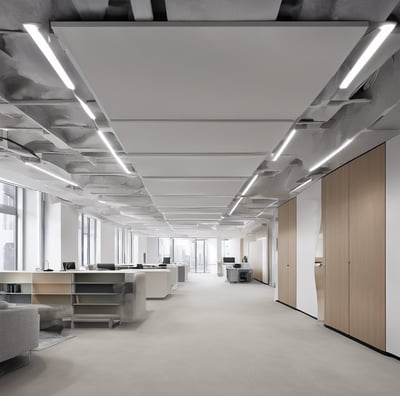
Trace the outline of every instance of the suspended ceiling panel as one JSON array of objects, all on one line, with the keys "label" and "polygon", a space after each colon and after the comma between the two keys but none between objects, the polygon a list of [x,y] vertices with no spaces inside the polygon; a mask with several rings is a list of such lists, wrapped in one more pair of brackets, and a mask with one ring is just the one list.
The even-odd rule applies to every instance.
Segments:
[{"label": "suspended ceiling panel", "polygon": [[233,153],[248,152],[272,152],[283,136],[291,128],[292,122],[244,121],[196,121],[163,121],[112,121],[112,125],[127,152],[132,153],[177,153],[181,152],[192,153],[207,153],[229,152]]},{"label": "suspended ceiling panel", "polygon": [[217,0],[165,0],[167,15],[169,21],[204,21],[239,20],[276,20],[279,10],[281,4],[281,0]]},{"label": "suspended ceiling panel", "polygon": [[137,172],[143,177],[250,177],[263,160],[265,156],[241,155],[231,156],[159,156],[131,157],[132,164]]},{"label": "suspended ceiling panel", "polygon": [[162,196],[164,197],[156,196],[158,197],[153,197],[153,201],[156,206],[169,207],[173,208],[174,207],[182,208],[201,207],[205,208],[208,207],[224,207],[228,206],[232,199],[231,197],[216,197],[194,196]]},{"label": "suspended ceiling panel", "polygon": [[194,214],[190,215],[186,214],[170,214],[165,216],[167,220],[172,220],[170,221],[179,220],[208,220],[212,221],[219,220],[220,220],[220,214],[207,214],[197,213],[199,214]]},{"label": "suspended ceiling panel", "polygon": [[154,119],[209,119],[247,119],[292,120],[298,117],[315,98],[341,64],[365,31],[366,25],[339,23],[212,23],[195,24],[173,23],[57,22],[52,24],[53,29],[99,100],[111,120]]},{"label": "suspended ceiling panel", "polygon": [[167,193],[173,195],[206,195],[210,196],[215,195],[227,195],[234,196],[239,190],[245,182],[247,178],[229,179],[205,179],[201,180],[195,179],[144,179],[144,183],[150,195],[163,195]]}]

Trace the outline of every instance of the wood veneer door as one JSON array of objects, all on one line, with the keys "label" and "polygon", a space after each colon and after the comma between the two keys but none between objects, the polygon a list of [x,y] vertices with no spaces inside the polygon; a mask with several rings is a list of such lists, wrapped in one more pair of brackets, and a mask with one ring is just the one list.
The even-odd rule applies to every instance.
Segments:
[{"label": "wood veneer door", "polygon": [[288,294],[289,285],[288,284],[288,272],[287,268],[289,260],[289,213],[287,209],[287,203],[278,208],[278,278],[278,300],[282,302],[287,304],[289,299]]},{"label": "wood veneer door", "polygon": [[348,165],[345,165],[322,179],[322,201],[323,223],[324,247],[325,283],[325,324],[347,334],[349,333],[349,188]]},{"label": "wood veneer door", "polygon": [[297,238],[296,231],[296,199],[292,199],[283,205],[278,210],[279,227],[278,242],[278,300],[296,308],[296,242]]},{"label": "wood veneer door", "polygon": [[385,195],[386,175],[385,144],[350,162],[349,174],[350,252],[350,335],[380,349],[385,351],[386,337],[385,291],[386,287],[385,274],[386,270],[385,231]]}]

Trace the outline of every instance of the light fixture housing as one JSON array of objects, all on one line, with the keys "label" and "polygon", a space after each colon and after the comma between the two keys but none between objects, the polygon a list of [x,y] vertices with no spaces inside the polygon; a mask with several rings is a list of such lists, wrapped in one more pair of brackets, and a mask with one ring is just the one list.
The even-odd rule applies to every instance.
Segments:
[{"label": "light fixture housing", "polygon": [[39,26],[35,24],[27,23],[29,24],[23,24],[24,28],[31,37],[56,72],[67,88],[71,90],[76,89],[74,84],[59,61],[45,38],[40,31]]},{"label": "light fixture housing", "polygon": [[243,197],[240,197],[233,207],[229,213],[229,216],[231,216],[236,209],[243,199]]},{"label": "light fixture housing", "polygon": [[80,98],[76,95],[75,96],[82,108],[89,117],[90,119],[95,120],[96,118],[96,117],[88,105]]},{"label": "light fixture housing", "polygon": [[310,179],[308,179],[304,182],[302,183],[298,186],[294,188],[289,192],[292,193],[293,193],[299,190],[310,183],[312,181],[311,177]]},{"label": "light fixture housing", "polygon": [[246,195],[246,194],[250,189],[257,179],[258,178],[258,174],[255,174],[252,178],[250,182],[248,184],[245,189],[242,193],[241,195]]},{"label": "light fixture housing", "polygon": [[309,169],[309,172],[312,172],[320,167],[328,161],[335,156],[350,144],[354,139],[355,138],[351,139],[348,139],[338,148],[332,152],[327,156],[319,162]]},{"label": "light fixture housing", "polygon": [[26,165],[35,169],[45,174],[61,181],[67,184],[67,185],[71,185],[77,187],[81,187],[76,183],[74,182],[56,174],[43,168],[42,168],[31,162],[25,162],[25,166]]},{"label": "light fixture housing", "polygon": [[104,134],[104,132],[100,130],[97,130],[97,132],[100,137],[105,145],[113,156],[124,171],[125,173],[130,174],[132,173],[127,167],[124,163],[119,157],[116,153]]},{"label": "light fixture housing", "polygon": [[284,141],[280,147],[273,155],[272,161],[277,161],[277,160],[293,138],[297,131],[296,129],[292,129],[291,131]]},{"label": "light fixture housing", "polygon": [[356,77],[361,71],[376,52],[393,30],[396,26],[396,22],[390,22],[382,25],[378,28],[379,31],[373,39],[347,74],[341,83],[339,87],[341,89],[347,89]]}]

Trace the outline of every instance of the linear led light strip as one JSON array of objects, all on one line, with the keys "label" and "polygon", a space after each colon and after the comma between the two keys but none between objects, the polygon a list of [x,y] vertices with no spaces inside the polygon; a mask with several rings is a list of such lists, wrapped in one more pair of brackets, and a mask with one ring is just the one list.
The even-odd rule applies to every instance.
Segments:
[{"label": "linear led light strip", "polygon": [[338,148],[332,152],[327,156],[308,170],[311,172],[317,169],[327,162],[328,161],[335,156],[350,144],[354,139],[355,138],[351,139],[348,139]]},{"label": "linear led light strip", "polygon": [[[42,52],[48,61],[56,72],[67,88],[73,91],[76,89],[74,84],[57,58],[45,38],[41,33],[38,25],[34,24],[23,24],[25,29]],[[87,104],[76,95],[75,96],[76,98],[85,112],[94,121],[96,117]]]},{"label": "linear led light strip", "polygon": [[[42,52],[51,65],[65,85],[69,89],[73,91],[76,89],[74,84],[59,61],[50,47],[44,36],[40,32],[38,25],[34,24],[23,24],[25,29]],[[105,144],[119,164],[127,174],[131,173],[126,166],[122,161],[117,155],[112,147],[102,132],[98,131],[99,135]],[[74,93],[75,96],[82,108],[89,117],[91,119],[95,121],[96,117],[88,105],[80,98]]]},{"label": "linear led light strip", "polygon": [[374,38],[351,69],[346,76],[338,88],[342,89],[347,89],[355,78],[360,72],[386,39],[394,29],[397,23],[392,23],[386,23],[380,26],[378,34]]},{"label": "linear led light strip", "polygon": [[284,150],[288,145],[293,138],[296,133],[296,129],[293,129],[290,133],[286,138],[281,146],[273,155],[272,161],[276,161],[280,156]]},{"label": "linear led light strip", "polygon": [[250,189],[257,179],[258,178],[258,174],[255,174],[244,190],[241,195],[245,195]]},{"label": "linear led light strip", "polygon": [[291,193],[295,192],[299,190],[308,184],[313,180],[311,179],[309,179],[307,180],[298,186],[292,189],[290,192]]},{"label": "linear led light strip", "polygon": [[239,199],[233,207],[229,213],[229,216],[232,215],[232,214],[236,209],[240,203],[243,199],[243,197],[240,197]]},{"label": "linear led light strip", "polygon": [[121,167],[127,174],[131,174],[131,173],[124,163],[118,156],[113,148],[105,136],[102,130],[97,130],[98,135],[99,135],[103,142],[109,150]]},{"label": "linear led light strip", "polygon": [[35,169],[50,176],[63,182],[69,185],[72,185],[78,187],[80,186],[78,184],[74,182],[64,178],[54,173],[44,169],[30,162],[25,162],[25,166],[26,165]]}]

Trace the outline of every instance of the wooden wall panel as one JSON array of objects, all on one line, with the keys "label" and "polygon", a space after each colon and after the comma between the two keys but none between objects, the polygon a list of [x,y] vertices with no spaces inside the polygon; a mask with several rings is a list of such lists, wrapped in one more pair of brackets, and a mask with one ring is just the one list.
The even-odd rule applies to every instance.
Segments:
[{"label": "wooden wall panel", "polygon": [[294,307],[296,307],[296,243],[297,239],[296,232],[296,199],[292,199],[283,205],[278,209],[279,226],[278,247],[278,299],[282,302]]},{"label": "wooden wall panel", "polygon": [[342,167],[322,179],[322,197],[323,219],[325,282],[325,324],[345,333],[349,334],[349,209],[348,190],[349,186],[348,173],[348,165]]},{"label": "wooden wall panel", "polygon": [[385,144],[350,162],[349,173],[350,253],[350,335],[380,349],[385,350],[386,339],[385,335],[386,331],[385,284],[386,261],[385,244],[386,237],[385,232],[385,192],[386,178]]},{"label": "wooden wall panel", "polygon": [[278,208],[278,222],[279,220],[278,229],[278,300],[282,302],[287,303],[288,299],[288,274],[287,267],[289,259],[289,253],[288,251],[289,247],[288,243],[289,239],[288,233],[289,225],[288,223],[289,219],[289,215],[286,204],[285,204]]}]

